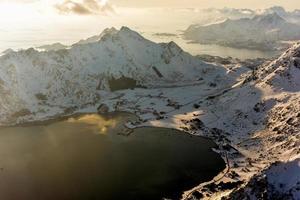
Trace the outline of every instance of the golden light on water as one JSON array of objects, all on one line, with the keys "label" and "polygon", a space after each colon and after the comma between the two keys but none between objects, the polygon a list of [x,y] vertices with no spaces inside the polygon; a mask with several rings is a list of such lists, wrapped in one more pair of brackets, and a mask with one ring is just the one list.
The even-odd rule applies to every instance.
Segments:
[{"label": "golden light on water", "polygon": [[77,118],[72,118],[68,119],[68,122],[72,123],[76,123],[85,124],[89,126],[93,129],[98,133],[103,134],[107,134],[110,129],[116,128],[117,124],[117,120],[115,119],[108,119],[96,114],[88,114],[90,115],[85,115],[81,117]]}]

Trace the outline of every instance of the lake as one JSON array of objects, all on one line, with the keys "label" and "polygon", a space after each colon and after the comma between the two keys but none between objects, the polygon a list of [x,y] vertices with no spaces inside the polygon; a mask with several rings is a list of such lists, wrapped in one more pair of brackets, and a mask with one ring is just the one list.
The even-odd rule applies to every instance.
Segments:
[{"label": "lake", "polygon": [[202,55],[204,54],[213,56],[228,57],[237,58],[243,60],[247,59],[266,58],[268,59],[277,57],[283,52],[279,51],[265,51],[259,50],[228,47],[215,44],[203,44],[187,41],[189,40],[185,40],[180,36],[182,35],[167,37],[159,37],[154,35],[146,34],[144,33],[145,36],[156,42],[166,42],[173,41],[177,43],[183,50],[195,56],[198,55]]},{"label": "lake", "polygon": [[129,120],[135,120],[135,116],[127,113],[116,113],[105,117],[94,114],[86,114],[64,119],[32,125],[0,128],[0,199],[11,200],[36,200],[40,199],[47,200],[59,199],[68,200],[82,199],[87,200],[114,200],[118,199],[131,200],[156,200],[164,197],[179,199],[184,191],[193,188],[202,182],[210,180],[225,168],[225,164],[219,155],[210,149],[217,146],[209,139],[190,135],[186,133],[171,129],[146,127],[138,128],[131,132],[123,124]]}]

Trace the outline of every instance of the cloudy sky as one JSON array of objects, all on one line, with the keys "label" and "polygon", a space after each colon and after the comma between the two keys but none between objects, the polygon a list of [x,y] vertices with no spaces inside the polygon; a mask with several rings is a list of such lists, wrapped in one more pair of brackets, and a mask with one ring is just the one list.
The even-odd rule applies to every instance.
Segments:
[{"label": "cloudy sky", "polygon": [[291,9],[300,8],[300,1],[298,0],[111,0],[111,2],[117,5],[122,6],[128,6],[151,7],[157,7],[161,6],[168,7],[227,7],[248,8],[261,8],[268,7],[276,5],[278,5],[286,7],[287,9]]},{"label": "cloudy sky", "polygon": [[221,7],[250,8],[264,8],[276,5],[285,7],[287,9],[292,10],[290,9],[300,8],[300,0],[0,0],[0,3],[15,2],[19,3],[42,2],[48,2],[48,5],[59,2],[71,2],[75,3],[84,1],[88,3],[99,2],[105,2],[109,1],[110,4],[118,6],[127,7],[197,7],[201,8],[214,7],[222,8]]},{"label": "cloudy sky", "polygon": [[[191,6],[210,7],[219,6],[217,5],[224,7],[224,6],[233,7],[233,6],[238,7],[257,7],[266,6],[279,5],[291,8],[292,9],[296,6],[300,7],[300,2],[297,0],[242,0],[184,0],[186,1],[178,0],[110,0],[113,4],[121,6],[148,6],[146,7],[153,6]],[[11,1],[23,3],[37,1],[42,1],[40,0],[0,0],[0,2],[13,2]],[[48,0],[51,1],[56,1],[54,0]]]},{"label": "cloudy sky", "polygon": [[288,10],[300,9],[300,0],[0,0],[0,51],[9,48],[27,48],[33,46],[56,42],[61,42],[66,44],[70,44],[84,38],[100,33],[103,29],[113,26],[117,28],[124,25],[140,32],[173,32],[185,29],[190,25],[194,23],[198,23],[201,17],[200,12],[195,9],[192,11],[184,8],[222,8],[226,7],[239,8],[262,9],[273,6],[282,6]]}]

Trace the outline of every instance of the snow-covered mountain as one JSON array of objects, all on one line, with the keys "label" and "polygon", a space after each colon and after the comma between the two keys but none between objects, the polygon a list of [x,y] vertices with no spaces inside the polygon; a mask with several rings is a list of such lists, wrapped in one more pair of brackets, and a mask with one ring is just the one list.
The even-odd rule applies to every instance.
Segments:
[{"label": "snow-covered mountain", "polygon": [[[224,134],[233,147],[246,157],[246,165],[242,164],[236,164],[241,161],[239,156],[232,156],[234,168],[230,169],[240,176],[239,180],[246,179],[246,184],[242,184],[239,190],[233,190],[233,193],[224,199],[300,199],[299,186],[300,181],[298,175],[300,171],[299,161],[300,155],[299,147],[300,133],[300,43],[297,43],[272,62],[266,63],[255,70],[243,83],[224,94],[216,97],[204,104],[207,114],[203,115],[201,119],[205,125],[213,129],[221,130],[225,133],[230,133],[229,137]],[[254,170],[257,174],[250,175]]]},{"label": "snow-covered mountain", "polygon": [[7,49],[0,53],[2,54],[2,55],[10,53],[14,51],[14,50],[10,48],[8,49]]},{"label": "snow-covered mountain", "polygon": [[[140,125],[166,127],[184,130],[192,134],[202,135],[213,139],[219,146],[218,150],[227,163],[227,171],[212,183],[207,183],[195,188],[207,199],[259,199],[267,189],[273,197],[290,197],[299,198],[299,177],[287,180],[285,176],[299,172],[300,110],[300,43],[296,44],[274,60],[252,68],[254,72],[248,73],[240,66],[236,66],[226,60],[220,65],[206,62],[185,52],[173,42],[158,44],[150,41],[126,27],[119,29],[108,29],[102,34],[83,41],[66,49],[45,51],[40,52],[34,49],[18,51],[7,51],[0,59],[0,125],[20,122],[41,120],[81,111],[95,111],[101,103],[111,110],[128,111],[136,114],[141,120],[128,125]],[[239,20],[257,26],[261,30],[264,26],[268,30],[287,26],[287,22],[276,14]],[[227,23],[235,24],[230,19]],[[275,178],[277,173],[283,174]],[[141,88],[130,90],[135,87]]]},{"label": "snow-covered mountain", "polygon": [[193,25],[186,30],[184,34],[185,39],[191,40],[202,43],[218,44],[228,46],[243,48],[271,50],[278,46],[277,42],[285,40],[296,40],[300,39],[300,25],[294,24],[287,21],[276,13],[272,13],[270,14],[258,15],[250,19],[249,18],[245,18],[234,20],[229,19],[223,22],[209,25],[205,26]]},{"label": "snow-covered mountain", "polygon": [[291,23],[295,23],[300,24],[300,13],[299,9],[296,9],[292,11],[288,11],[284,8],[280,6],[274,6],[269,8],[263,9],[245,9],[229,8],[227,7],[219,9],[215,8],[210,8],[206,9],[198,10],[199,15],[197,20],[197,24],[200,25],[204,25],[213,24],[221,21],[225,21],[227,19],[235,20],[243,18],[252,18],[258,15],[278,14],[278,15],[286,20]]},{"label": "snow-covered mountain", "polygon": [[277,6],[276,6],[260,11],[256,11],[259,13],[267,14],[271,14],[275,13],[277,14],[286,20],[292,23],[295,23],[300,24],[300,10],[298,9],[291,11],[286,11],[283,7]]},{"label": "snow-covered mountain", "polygon": [[[230,82],[228,78],[224,76],[226,69],[216,65],[208,64],[193,56],[185,52],[173,42],[160,44],[152,42],[126,27],[122,27],[120,30],[110,29],[105,30],[99,37],[93,40],[89,39],[79,44],[73,45],[70,49],[66,49],[55,51],[48,51],[40,52],[33,49],[24,50],[16,52],[10,52],[0,57],[0,78],[1,94],[0,113],[1,119],[6,118],[14,113],[18,115],[45,112],[44,107],[40,109],[39,105],[46,105],[60,109],[77,109],[86,105],[96,103],[99,98],[98,90],[114,90],[131,88],[136,87],[155,87],[170,86],[195,83],[200,82],[210,83],[216,79],[223,80],[225,84]],[[54,108],[50,111],[56,112]]]}]

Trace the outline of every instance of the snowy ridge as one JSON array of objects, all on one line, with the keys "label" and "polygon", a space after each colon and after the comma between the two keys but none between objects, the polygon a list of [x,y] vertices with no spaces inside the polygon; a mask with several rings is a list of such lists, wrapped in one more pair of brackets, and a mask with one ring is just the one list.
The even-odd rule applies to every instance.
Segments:
[{"label": "snowy ridge", "polygon": [[292,47],[282,54],[282,56],[268,65],[264,67],[260,68],[254,73],[255,79],[261,80],[265,83],[277,88],[278,89],[292,91],[296,92],[300,91],[300,43],[297,43]]}]

